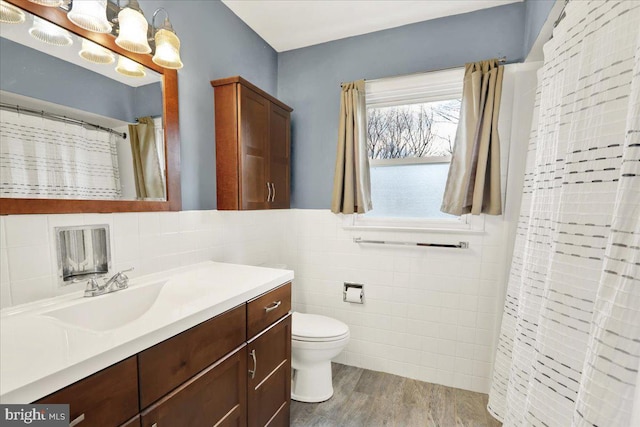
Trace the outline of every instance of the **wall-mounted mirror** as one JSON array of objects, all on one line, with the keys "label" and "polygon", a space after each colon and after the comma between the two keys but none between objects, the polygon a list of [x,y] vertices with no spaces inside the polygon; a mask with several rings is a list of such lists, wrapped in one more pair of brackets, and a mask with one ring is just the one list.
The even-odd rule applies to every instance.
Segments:
[{"label": "wall-mounted mirror", "polygon": [[40,6],[24,0],[11,0],[25,15],[21,23],[0,22],[0,210],[1,214],[24,213],[99,212],[180,210],[177,76],[175,71],[162,68],[151,62],[151,56],[126,52],[116,45],[112,35],[87,32],[67,20],[65,9]]}]

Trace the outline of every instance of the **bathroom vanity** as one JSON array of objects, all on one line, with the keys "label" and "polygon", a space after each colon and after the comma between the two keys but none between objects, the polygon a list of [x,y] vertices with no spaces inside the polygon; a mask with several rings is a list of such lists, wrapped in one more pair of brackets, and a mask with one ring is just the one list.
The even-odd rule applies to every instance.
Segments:
[{"label": "bathroom vanity", "polygon": [[[209,426],[214,425],[289,426],[291,367],[291,271],[211,262],[207,262],[132,281],[131,288],[111,294],[92,298],[73,295],[5,310],[0,325],[2,332],[0,351],[0,402],[5,403],[69,403],[72,425],[129,426]],[[88,320],[110,314],[116,319],[108,321]],[[126,301],[132,300],[137,303],[128,307]]]}]

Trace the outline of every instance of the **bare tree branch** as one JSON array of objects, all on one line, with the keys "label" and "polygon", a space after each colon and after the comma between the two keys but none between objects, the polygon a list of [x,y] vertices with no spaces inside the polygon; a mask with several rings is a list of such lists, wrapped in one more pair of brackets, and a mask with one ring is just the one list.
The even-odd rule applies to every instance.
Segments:
[{"label": "bare tree branch", "polygon": [[453,134],[458,121],[461,100],[450,100],[439,102],[368,109],[367,140],[369,157],[373,159],[386,159],[450,155],[453,150]]}]

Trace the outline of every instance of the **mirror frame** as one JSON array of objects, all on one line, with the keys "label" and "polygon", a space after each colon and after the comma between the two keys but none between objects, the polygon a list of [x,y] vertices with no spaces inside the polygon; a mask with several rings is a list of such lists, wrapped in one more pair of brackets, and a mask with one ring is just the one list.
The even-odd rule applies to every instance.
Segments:
[{"label": "mirror frame", "polygon": [[15,214],[102,213],[120,212],[181,211],[180,160],[179,112],[178,101],[178,88],[177,71],[163,68],[153,63],[151,54],[137,54],[126,51],[115,44],[115,37],[111,34],[103,34],[87,31],[73,24],[66,16],[66,11],[59,8],[46,7],[24,0],[6,0],[7,2],[94,42],[116,53],[127,57],[163,75],[163,123],[165,140],[166,174],[166,201],[122,200],[51,199],[0,198],[0,215]]}]

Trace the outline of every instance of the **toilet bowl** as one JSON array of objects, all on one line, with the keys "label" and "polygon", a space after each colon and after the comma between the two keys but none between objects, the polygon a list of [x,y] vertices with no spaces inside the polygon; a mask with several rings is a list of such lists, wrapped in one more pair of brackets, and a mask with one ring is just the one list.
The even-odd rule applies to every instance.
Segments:
[{"label": "toilet bowl", "polygon": [[311,403],[327,401],[333,394],[331,364],[331,360],[339,354],[346,346],[349,340],[350,334],[348,326],[342,322],[325,316],[294,312],[292,322],[292,400]]}]

